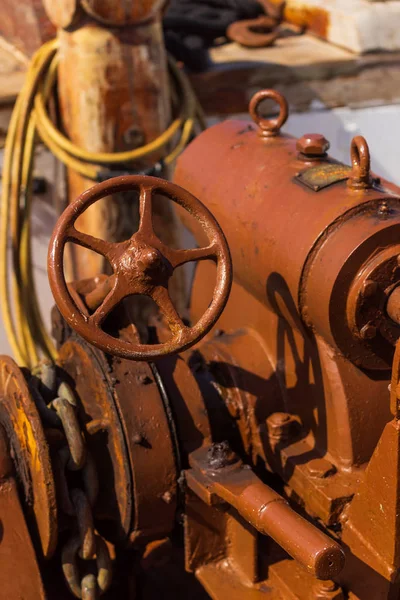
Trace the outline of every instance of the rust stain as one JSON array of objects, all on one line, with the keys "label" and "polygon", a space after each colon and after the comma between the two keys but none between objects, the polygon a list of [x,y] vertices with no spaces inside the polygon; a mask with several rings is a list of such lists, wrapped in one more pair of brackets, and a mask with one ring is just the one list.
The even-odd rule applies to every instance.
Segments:
[{"label": "rust stain", "polygon": [[12,446],[15,451],[19,470],[26,498],[32,506],[41,542],[44,555],[50,558],[54,551],[57,541],[57,510],[55,498],[55,485],[50,460],[49,451],[39,415],[23,374],[13,360],[2,355],[0,373],[0,394],[2,406],[2,423],[12,441]]}]

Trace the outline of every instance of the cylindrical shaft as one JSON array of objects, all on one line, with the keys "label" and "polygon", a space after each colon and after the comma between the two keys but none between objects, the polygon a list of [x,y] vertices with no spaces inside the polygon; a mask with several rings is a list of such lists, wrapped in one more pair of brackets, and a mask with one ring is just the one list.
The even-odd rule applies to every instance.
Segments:
[{"label": "cylindrical shaft", "polygon": [[240,494],[233,496],[229,494],[227,499],[248,522],[260,532],[271,537],[291,556],[296,560],[309,572],[319,579],[332,579],[341,571],[344,565],[344,554],[339,544],[333,540],[293,510],[285,500],[273,490],[261,482],[249,484]]}]

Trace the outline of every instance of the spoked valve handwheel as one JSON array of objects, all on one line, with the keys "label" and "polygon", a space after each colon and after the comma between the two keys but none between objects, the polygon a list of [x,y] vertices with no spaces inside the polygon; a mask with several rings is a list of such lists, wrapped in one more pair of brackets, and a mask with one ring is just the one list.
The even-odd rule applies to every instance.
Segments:
[{"label": "spoked valve handwheel", "polygon": [[[48,269],[50,284],[57,306],[68,324],[86,340],[107,353],[135,360],[150,360],[182,351],[199,341],[212,327],[219,317],[228,299],[232,277],[231,259],[226,239],[214,217],[202,203],[188,192],[174,184],[157,178],[144,176],[121,176],[97,185],[86,191],[64,211],[57,223],[49,246]],[[84,314],[74,301],[65,282],[63,265],[65,245],[68,241],[94,251],[107,259],[113,268],[112,288],[99,307],[90,315]],[[172,335],[167,342],[151,345],[130,342],[110,336],[101,327],[110,311],[125,298],[134,294],[147,295],[154,300],[167,321]],[[120,192],[138,190],[140,216],[139,229],[129,240],[118,243],[112,243],[78,231],[75,227],[75,221],[86,209],[101,198]],[[192,327],[185,325],[173,305],[168,290],[168,283],[174,269],[188,262],[212,259],[217,265],[216,285],[210,305],[197,323]],[[207,235],[209,243],[206,247],[191,249],[173,249],[165,245],[154,233],[152,222],[152,198],[154,194],[162,195],[180,205],[199,221]]]}]

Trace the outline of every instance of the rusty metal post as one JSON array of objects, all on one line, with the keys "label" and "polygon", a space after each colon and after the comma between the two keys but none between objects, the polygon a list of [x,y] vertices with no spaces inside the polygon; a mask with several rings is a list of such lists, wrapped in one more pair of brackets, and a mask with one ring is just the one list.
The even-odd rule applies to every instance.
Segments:
[{"label": "rusty metal post", "polygon": [[[157,138],[169,125],[171,114],[167,63],[162,34],[161,16],[164,0],[149,0],[139,4],[133,1],[99,2],[95,0],[44,0],[48,14],[58,28],[59,49],[59,93],[63,125],[69,137],[76,145],[90,152],[104,152],[123,151],[140,146]],[[131,235],[137,219],[132,202],[117,195],[104,200],[81,218],[80,227],[87,232],[110,241],[119,241]],[[75,278],[90,277],[106,269],[103,257],[79,249],[76,253]],[[155,218],[166,230],[165,237],[172,242],[177,234],[171,208],[164,202],[159,204]],[[70,170],[68,174],[70,202],[94,183]],[[140,169],[149,167],[161,157],[160,153],[135,164],[123,165],[122,169]]]}]

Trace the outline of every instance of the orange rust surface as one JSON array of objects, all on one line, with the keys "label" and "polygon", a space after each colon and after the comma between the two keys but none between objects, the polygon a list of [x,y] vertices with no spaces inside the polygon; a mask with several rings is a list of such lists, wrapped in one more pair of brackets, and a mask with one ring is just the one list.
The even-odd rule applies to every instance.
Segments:
[{"label": "orange rust surface", "polygon": [[0,563],[2,567],[1,589],[0,596],[5,599],[16,599],[43,600],[47,598],[44,590],[41,576],[35,553],[19,499],[17,485],[12,477],[0,483],[0,512],[1,516],[0,527],[1,540],[0,547]]},{"label": "orange rust surface", "polygon": [[[158,13],[152,21],[141,26],[127,25],[116,28],[108,28],[94,20],[88,22],[83,19],[73,30],[59,30],[60,53],[59,76],[59,91],[63,125],[70,139],[79,147],[90,152],[117,152],[136,148],[157,138],[168,126],[171,116],[168,74],[160,16]],[[81,226],[87,232],[111,241],[126,239],[137,227],[135,211],[128,209],[125,198],[117,195],[100,202],[95,210],[81,218]],[[79,279],[96,275],[100,271],[106,271],[109,267],[101,256],[76,249],[75,277]],[[94,182],[84,178],[71,170],[69,174],[69,197],[72,202],[86,189],[92,186]],[[165,151],[164,147],[160,152],[134,163],[115,166],[120,170],[142,170],[150,167],[162,157]],[[176,229],[171,212],[161,215],[170,240],[176,240]],[[115,10],[124,3],[113,3]]]},{"label": "orange rust surface", "polygon": [[[104,421],[106,434],[88,435],[88,447],[97,461],[99,481],[99,495],[97,500],[96,509],[102,518],[106,518],[113,523],[113,540],[121,540],[128,536],[132,520],[132,484],[123,432],[118,417],[117,410],[112,400],[112,392],[105,384],[104,371],[106,367],[104,358],[93,349],[89,350],[82,340],[68,340],[60,350],[58,362],[62,368],[75,382],[75,390],[88,420],[95,421]],[[112,476],[115,485],[109,487],[108,482]]]},{"label": "orange rust surface", "polygon": [[[299,173],[323,165],[337,177],[337,165],[326,153],[328,141],[312,139],[306,146],[279,132],[279,122],[261,122],[261,135],[246,123],[232,121],[217,125],[195,140],[180,158],[176,178],[212,208],[231,242],[236,280],[218,327],[203,344],[159,366],[124,361],[117,345],[102,345],[98,332],[87,338],[113,355],[104,360],[104,387],[111,391],[120,422],[129,452],[128,464],[134,485],[125,492],[132,502],[134,519],[129,538],[135,552],[141,542],[164,538],[183,524],[183,540],[172,534],[169,542],[151,547],[139,560],[138,595],[144,598],[142,573],[167,566],[166,555],[176,545],[184,546],[187,570],[194,573],[214,600],[247,600],[259,598],[389,599],[399,597],[400,539],[400,427],[397,419],[390,421],[388,388],[393,347],[387,338],[389,317],[384,299],[400,283],[400,196],[388,193],[370,174],[367,146],[353,140],[351,157],[353,186],[339,180],[320,190],[298,184]],[[189,192],[154,179],[121,177],[81,196],[64,214],[54,235],[49,264],[60,307],[70,326],[83,333],[73,311],[79,309],[84,322],[97,326],[109,314],[108,329],[133,350],[138,338],[125,303],[110,316],[118,298],[114,294],[151,293],[159,285],[165,288],[165,272],[177,265],[183,256],[196,260],[219,257],[211,234],[215,220]],[[91,316],[69,302],[62,276],[62,246],[65,238],[106,255],[115,268],[115,286]],[[140,229],[127,243],[111,244],[74,230],[74,221],[82,210],[106,194],[123,191],[133,183],[139,193]],[[167,249],[152,235],[151,198],[155,189],[193,213],[210,245],[192,250]],[[107,406],[98,406],[99,382],[89,381],[85,359],[71,350],[72,380],[88,382],[86,411],[101,410],[96,422],[111,416]],[[198,267],[193,287],[192,316],[207,312],[207,294],[215,280],[206,261]],[[149,326],[149,341],[165,344],[161,319]],[[399,367],[396,355],[391,392],[393,409],[397,413]],[[112,465],[103,480],[123,492],[124,481],[115,482]],[[173,331],[181,326],[170,309],[165,316]],[[363,337],[364,314],[368,327],[380,335]],[[94,292],[88,282],[81,282],[81,291]],[[192,597],[191,588],[172,597]],[[170,589],[153,597],[171,597]],[[99,428],[88,421],[88,434]],[[116,459],[118,466],[125,459],[120,451]],[[176,368],[174,363],[184,360],[185,368]],[[200,317],[200,338],[208,330],[202,326]],[[133,564],[126,572],[138,573]],[[379,288],[383,301],[374,297]],[[286,552],[296,560],[288,563]],[[140,358],[155,357],[145,352]],[[353,185],[358,178],[364,186]]]},{"label": "orange rust surface", "polygon": [[18,469],[27,501],[31,504],[44,556],[51,557],[55,549],[58,535],[57,526],[57,511],[55,493],[55,486],[48,447],[38,412],[22,372],[10,357],[0,356],[0,395],[2,407],[2,417],[1,421],[10,439],[19,466]]}]

